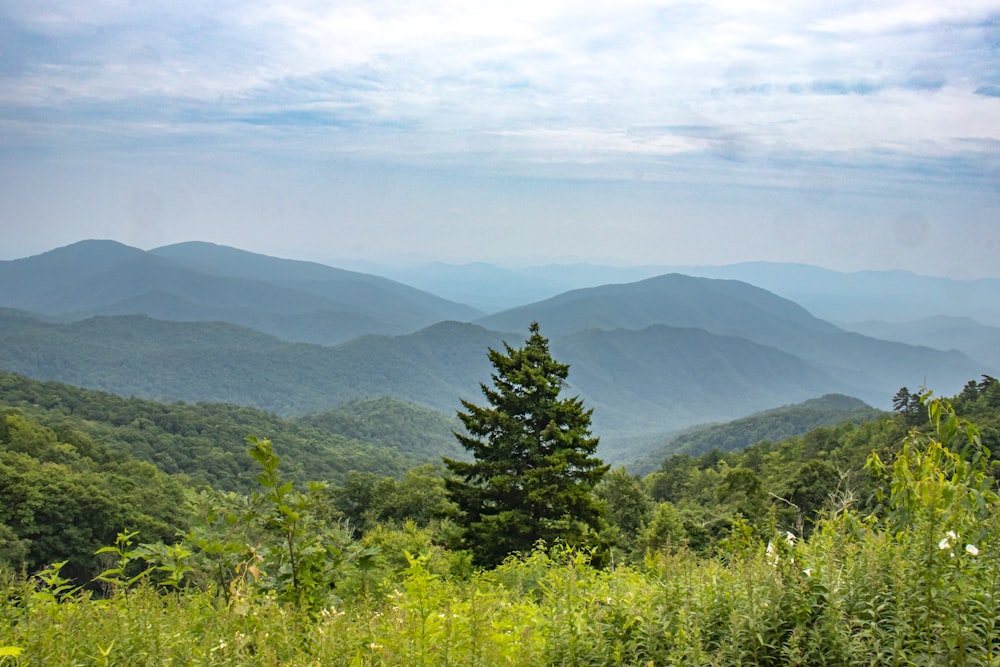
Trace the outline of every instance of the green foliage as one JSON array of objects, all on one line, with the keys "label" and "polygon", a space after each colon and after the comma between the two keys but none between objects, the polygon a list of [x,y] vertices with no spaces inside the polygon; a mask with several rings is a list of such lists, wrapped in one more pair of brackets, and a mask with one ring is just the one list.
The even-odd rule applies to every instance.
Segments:
[{"label": "green foliage", "polygon": [[457,518],[458,508],[448,497],[444,478],[440,469],[429,464],[410,469],[401,481],[388,477],[378,478],[375,474],[353,472],[348,475],[343,485],[333,489],[331,493],[334,504],[350,522],[351,526],[363,533],[379,525],[389,525],[400,526],[409,520],[423,526],[436,521]]},{"label": "green foliage", "polygon": [[[261,410],[218,403],[162,403],[86,390],[52,382],[40,382],[0,371],[0,443],[12,450],[25,452],[45,462],[68,463],[80,458],[103,464],[123,459],[123,455],[151,463],[169,474],[185,474],[195,483],[224,490],[246,492],[255,485],[256,468],[243,443],[247,433],[263,433],[283,444],[285,473],[294,481],[321,480],[337,484],[350,470],[365,471],[397,477],[419,464],[438,461],[439,453],[430,454],[412,430],[402,431],[395,442],[387,438],[373,444],[346,437],[334,430],[340,422],[327,423],[323,418],[283,419]],[[392,415],[422,414],[426,422],[433,422],[433,417],[398,402],[379,403],[378,418],[398,422]],[[354,414],[350,406],[341,409],[339,415]]]},{"label": "green foliage", "polygon": [[164,474],[151,465],[122,456],[113,457],[98,444],[77,433],[47,428],[28,416],[13,411],[0,414],[0,567],[34,571],[54,562],[67,561],[64,573],[79,582],[87,582],[101,569],[92,556],[96,550],[114,541],[116,533],[122,526],[129,526],[151,540],[173,541],[177,531],[186,528],[183,481]]},{"label": "green foliage", "polygon": [[594,490],[595,496],[602,504],[603,511],[608,527],[605,542],[616,545],[626,553],[636,550],[639,537],[653,514],[654,504],[639,478],[628,473],[624,467],[616,467],[606,474]]},{"label": "green foliage", "polygon": [[287,599],[312,609],[317,609],[327,602],[327,597],[335,582],[334,578],[352,545],[348,532],[338,524],[330,522],[324,514],[323,485],[312,483],[306,493],[296,491],[291,481],[283,481],[278,469],[279,458],[273,451],[270,440],[250,436],[246,439],[250,445],[250,455],[262,467],[257,479],[263,491],[253,495],[253,510],[247,519],[260,522],[264,532],[272,537],[260,551],[269,577],[266,581],[277,592],[279,599]]},{"label": "green foliage", "polygon": [[686,544],[695,551],[708,554],[728,534],[735,519],[740,516],[759,537],[775,529],[807,536],[818,520],[827,513],[849,507],[873,512],[877,506],[876,491],[884,484],[864,468],[868,457],[873,451],[883,456],[893,456],[907,432],[903,418],[886,416],[879,420],[817,428],[803,435],[776,442],[762,442],[737,452],[710,451],[698,457],[682,454],[674,455],[643,480],[654,501],[669,502],[676,509],[686,529]]},{"label": "green foliage", "polygon": [[316,427],[330,433],[335,433],[356,441],[393,449],[402,453],[419,456],[427,460],[438,460],[440,456],[460,457],[465,453],[456,442],[453,432],[461,428],[459,421],[436,410],[387,396],[350,401],[321,412],[304,416],[298,419],[299,423]]},{"label": "green foliage", "polygon": [[505,343],[506,354],[490,348],[488,356],[496,371],[492,374],[493,387],[480,385],[489,407],[484,407],[462,400],[466,411],[458,414],[469,434],[455,433],[458,440],[476,459],[472,462],[444,459],[454,477],[446,481],[450,496],[463,513],[465,539],[479,564],[494,565],[513,552],[527,553],[537,542],[585,542],[601,525],[601,511],[591,492],[609,467],[593,456],[599,440],[589,433],[591,410],[585,410],[580,398],[558,398],[568,375],[568,365],[556,362],[549,353],[548,340],[540,334],[537,322],[530,325],[530,336],[523,347],[516,349]]},{"label": "green foliage", "polygon": [[107,584],[113,594],[127,594],[129,589],[148,576],[151,571],[147,568],[141,569],[135,573],[135,565],[140,558],[142,552],[134,548],[134,538],[139,534],[135,531],[126,531],[118,534],[114,545],[102,547],[95,552],[96,555],[108,553],[114,557],[112,565],[96,576],[95,580]]},{"label": "green foliage", "polygon": [[148,544],[136,551],[119,551],[125,557],[141,556],[152,565],[144,575],[153,575],[158,585],[178,589],[191,585],[221,594],[228,603],[244,605],[247,591],[270,592],[278,598],[313,612],[331,603],[333,590],[344,566],[349,563],[365,567],[374,554],[373,550],[354,541],[348,528],[340,521],[323,484],[311,482],[305,492],[297,490],[292,482],[284,479],[279,468],[280,458],[274,453],[271,441],[249,436],[249,454],[259,466],[258,482],[261,488],[246,498],[231,494],[203,493],[193,499],[197,507],[192,528],[179,545]]}]

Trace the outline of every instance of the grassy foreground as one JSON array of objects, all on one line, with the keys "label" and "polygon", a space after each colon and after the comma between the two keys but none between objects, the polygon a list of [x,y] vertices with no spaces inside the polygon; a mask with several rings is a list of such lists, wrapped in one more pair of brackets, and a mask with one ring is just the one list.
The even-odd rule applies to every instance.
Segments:
[{"label": "grassy foreground", "polygon": [[585,552],[555,546],[471,575],[448,574],[429,555],[407,556],[408,566],[378,581],[346,580],[325,607],[303,607],[259,588],[251,575],[235,579],[224,596],[216,588],[183,587],[165,592],[146,582],[117,586],[105,600],[67,587],[53,568],[32,580],[9,576],[0,583],[0,665],[933,665],[1000,665],[1000,505],[989,457],[974,430],[939,403],[931,406],[934,435],[912,434],[891,463],[872,457],[869,468],[888,479],[880,513],[862,517],[846,506],[828,516],[806,540],[779,533],[765,542],[737,528],[716,556],[707,558],[667,548],[650,555],[643,564],[595,568]]}]

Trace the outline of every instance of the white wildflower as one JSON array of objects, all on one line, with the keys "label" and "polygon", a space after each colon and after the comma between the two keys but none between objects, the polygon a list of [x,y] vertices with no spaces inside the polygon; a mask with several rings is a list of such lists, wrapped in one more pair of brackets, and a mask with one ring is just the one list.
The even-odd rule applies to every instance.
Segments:
[{"label": "white wildflower", "polygon": [[953,531],[949,530],[941,540],[938,545],[939,549],[943,550],[952,548],[953,544],[958,542],[959,536]]},{"label": "white wildflower", "polygon": [[978,548],[973,544],[970,543],[965,546],[965,551],[969,554],[973,556],[978,556],[979,552]]},{"label": "white wildflower", "polygon": [[795,535],[791,531],[786,531],[785,540],[789,546],[794,546],[795,540],[797,539]]},{"label": "white wildflower", "polygon": [[809,567],[811,568],[806,568],[802,571],[807,577],[811,577],[813,572],[813,568]]}]

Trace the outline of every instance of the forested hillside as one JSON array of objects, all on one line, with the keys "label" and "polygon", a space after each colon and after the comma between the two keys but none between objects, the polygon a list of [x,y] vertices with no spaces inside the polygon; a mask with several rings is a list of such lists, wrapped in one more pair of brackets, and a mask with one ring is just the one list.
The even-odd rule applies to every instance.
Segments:
[{"label": "forested hillside", "polygon": [[[55,380],[121,394],[169,401],[228,402],[261,408],[287,417],[325,410],[346,401],[387,396],[418,403],[451,416],[459,408],[459,399],[478,395],[478,381],[489,372],[485,351],[517,336],[448,321],[406,336],[366,336],[335,347],[291,343],[231,324],[168,322],[137,316],[97,318],[64,324],[14,311],[0,311],[0,367],[38,379]],[[572,366],[569,385],[595,408],[594,424],[610,447],[620,435],[662,433],[710,421],[721,421],[833,392],[852,393],[850,387],[823,370],[787,353],[737,337],[713,335],[702,330],[652,326],[644,330],[589,331],[553,339],[553,349]],[[876,398],[884,402],[899,385]]]},{"label": "forested hillside", "polygon": [[33,421],[57,437],[67,433],[80,434],[110,451],[154,464],[167,474],[182,473],[194,484],[208,485],[218,489],[246,491],[256,484],[257,467],[246,453],[245,437],[252,434],[281,441],[286,474],[292,479],[341,482],[350,471],[372,472],[382,476],[402,477],[407,470],[424,463],[438,462],[442,454],[460,451],[442,436],[449,419],[431,411],[396,401],[362,402],[341,407],[335,412],[288,420],[262,410],[221,403],[163,403],[77,388],[66,384],[36,381],[0,370],[0,412]]},{"label": "forested hillside", "polygon": [[857,399],[842,395],[831,394],[797,404],[768,410],[724,423],[697,426],[649,445],[647,452],[638,461],[629,464],[630,469],[643,474],[658,466],[660,462],[674,454],[700,455],[712,450],[728,452],[742,449],[765,440],[776,441],[803,434],[821,426],[834,426],[849,422],[856,423],[875,420],[886,414]]}]

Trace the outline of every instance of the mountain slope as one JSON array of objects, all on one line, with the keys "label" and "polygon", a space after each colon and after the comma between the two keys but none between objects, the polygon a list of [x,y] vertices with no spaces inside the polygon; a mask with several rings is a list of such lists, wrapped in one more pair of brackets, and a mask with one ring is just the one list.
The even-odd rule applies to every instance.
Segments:
[{"label": "mountain slope", "polygon": [[968,317],[937,316],[914,321],[902,322],[868,321],[845,324],[845,328],[869,336],[916,345],[921,345],[941,350],[957,349],[971,358],[983,363],[992,374],[1000,373],[1000,327],[987,327]]},{"label": "mountain slope", "polygon": [[759,288],[737,281],[712,280],[676,274],[667,274],[632,283],[607,285],[570,291],[540,302],[523,306],[482,318],[475,322],[490,328],[505,330],[528,321],[538,321],[554,335],[563,335],[591,328],[612,329],[618,328],[639,329],[655,324],[700,328],[722,335],[738,335],[752,339],[778,339],[793,332],[807,334],[837,332],[835,326],[813,317],[799,305]]},{"label": "mountain slope", "polygon": [[697,426],[670,437],[646,454],[641,460],[629,467],[634,474],[644,474],[657,468],[673,454],[687,454],[695,457],[715,449],[725,452],[736,451],[765,440],[776,441],[803,434],[821,426],[834,426],[848,422],[858,423],[878,419],[887,414],[855,398],[837,394],[831,394],[799,403],[756,413],[724,423]]},{"label": "mountain slope", "polygon": [[[796,302],[818,317],[835,322],[874,320],[910,321],[935,315],[972,316],[990,326],[1000,326],[1000,279],[963,280],[915,274],[904,271],[875,271],[841,272],[810,265],[774,262],[748,262],[728,265],[618,266],[579,263],[539,265],[515,268],[476,264],[466,265],[434,264],[407,268],[366,266],[366,270],[393,278],[446,297],[473,304],[492,312],[542,300],[567,291],[613,283],[629,283],[669,273],[746,282]],[[489,282],[493,275],[499,282]]]},{"label": "mountain slope", "polygon": [[85,241],[37,256],[0,263],[0,306],[78,319],[94,315],[144,314],[155,318],[188,321],[225,321],[247,326],[290,340],[333,344],[367,333],[406,333],[445,319],[470,319],[480,312],[386,279],[305,262],[279,259],[205,243],[180,244],[146,252],[110,241]]},{"label": "mountain slope", "polygon": [[[168,404],[88,390],[60,383],[36,381],[0,370],[0,436],[4,435],[3,422],[5,415],[23,413],[86,449],[107,448],[152,463],[167,473],[184,473],[196,481],[222,489],[245,491],[255,487],[259,466],[247,455],[246,435],[271,438],[281,457],[283,474],[298,481],[319,480],[340,483],[349,471],[363,471],[400,477],[414,465],[439,462],[441,454],[454,452],[454,445],[439,451],[422,444],[419,451],[407,448],[415,441],[377,442],[365,439],[362,434],[338,432],[335,424],[316,421],[282,419],[265,411],[221,403]],[[382,415],[394,416],[398,405],[382,405]],[[403,409],[396,419],[407,419],[413,411]]]},{"label": "mountain slope", "polygon": [[614,431],[666,431],[688,424],[733,417],[842,389],[843,385],[829,375],[794,356],[738,337],[720,336],[698,329],[656,325],[637,331],[624,330],[604,331],[592,329],[552,340],[552,354],[571,363],[570,392],[579,388],[595,411],[595,424],[614,425]]},{"label": "mountain slope", "polygon": [[[284,415],[302,415],[355,399],[392,396],[452,414],[460,407],[459,398],[481,402],[480,382],[488,382],[492,371],[486,349],[500,348],[504,339],[517,346],[524,335],[492,332],[475,325],[445,322],[405,336],[365,336],[335,347],[288,343],[251,330],[224,323],[163,322],[140,316],[102,317],[72,323],[50,323],[0,311],[0,367],[40,379],[51,379],[122,394],[167,400],[222,401],[263,408]],[[553,354],[571,366],[569,392],[579,393],[594,411],[595,432],[602,436],[620,432],[661,432],[709,420],[729,419],[760,409],[842,389],[843,384],[792,355],[739,338],[716,336],[700,330],[658,326],[639,331],[591,331],[552,340]]]},{"label": "mountain slope", "polygon": [[501,329],[508,328],[518,321],[539,321],[542,327],[563,335],[588,329],[639,329],[653,325],[700,328],[717,335],[737,336],[790,353],[822,369],[840,382],[847,393],[878,403],[902,384],[935,386],[946,392],[958,391],[967,378],[979,376],[981,367],[963,354],[879,340],[842,330],[830,323],[814,317],[801,306],[767,291],[739,281],[699,278],[677,274],[668,274],[632,283],[575,290],[543,301],[502,312],[477,320],[483,326]]},{"label": "mountain slope", "polygon": [[899,270],[842,272],[801,264],[762,262],[749,262],[719,267],[696,266],[677,269],[692,275],[743,280],[774,292],[801,304],[819,316],[836,321],[890,320],[905,321],[941,314],[952,316],[973,316],[993,326],[1000,326],[1000,279],[959,280],[921,275]]},{"label": "mountain slope", "polygon": [[466,320],[482,314],[476,309],[444,299],[401,283],[376,276],[336,268],[313,262],[277,258],[204,242],[188,242],[153,249],[150,253],[203,273],[217,276],[260,281],[318,296],[343,306],[342,310],[355,309],[377,319],[402,322],[408,328],[421,328],[442,320]]},{"label": "mountain slope", "polygon": [[405,453],[421,455],[437,463],[441,456],[463,459],[469,455],[459,444],[453,432],[464,430],[457,417],[387,396],[375,398],[353,400],[328,410],[299,417],[295,421],[363,442],[392,448]]}]

